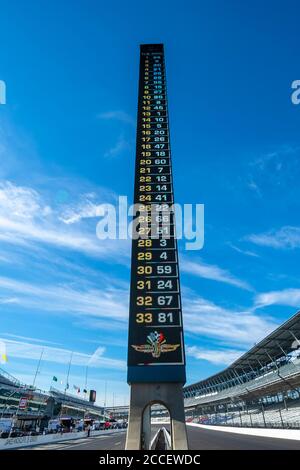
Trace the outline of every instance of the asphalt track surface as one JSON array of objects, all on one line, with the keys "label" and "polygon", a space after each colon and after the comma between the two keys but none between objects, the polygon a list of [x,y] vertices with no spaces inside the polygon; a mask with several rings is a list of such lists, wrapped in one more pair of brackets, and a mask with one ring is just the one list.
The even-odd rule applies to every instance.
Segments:
[{"label": "asphalt track surface", "polygon": [[[237,434],[187,426],[189,445],[189,450],[300,450],[300,441],[275,438],[271,438]],[[121,431],[120,433],[112,434],[108,432],[106,435],[95,437],[78,439],[72,442],[68,441],[47,445],[37,446],[30,449],[41,450],[61,450],[65,451],[70,450],[124,450],[125,446],[126,431]],[[164,427],[168,428],[168,424]]]}]

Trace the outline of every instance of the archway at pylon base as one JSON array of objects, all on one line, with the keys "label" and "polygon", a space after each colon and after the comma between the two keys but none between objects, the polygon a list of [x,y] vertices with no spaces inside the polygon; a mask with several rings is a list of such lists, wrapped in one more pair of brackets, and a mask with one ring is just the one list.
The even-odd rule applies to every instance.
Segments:
[{"label": "archway at pylon base", "polygon": [[149,449],[150,445],[151,429],[151,408],[153,404],[163,405],[169,412],[170,418],[171,442],[173,450],[187,450],[188,446],[185,419],[183,396],[183,385],[180,383],[131,383],[130,399],[129,420],[127,429],[126,450],[138,450],[143,448],[142,445]]},{"label": "archway at pylon base", "polygon": [[153,401],[144,408],[143,413],[143,420],[142,443],[141,445],[143,449],[151,450],[151,444],[157,432],[161,427],[165,427],[171,435],[171,420],[170,413],[167,407],[163,402],[159,401]]}]

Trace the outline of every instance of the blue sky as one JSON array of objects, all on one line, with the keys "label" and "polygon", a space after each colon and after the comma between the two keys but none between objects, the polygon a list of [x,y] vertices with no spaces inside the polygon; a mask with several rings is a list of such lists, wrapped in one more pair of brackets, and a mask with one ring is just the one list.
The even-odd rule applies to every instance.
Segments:
[{"label": "blue sky", "polygon": [[4,369],[31,384],[42,348],[45,354],[36,384],[47,390],[53,375],[65,381],[70,353],[74,352],[69,383],[84,387],[85,366],[89,364],[88,387],[97,389],[99,403],[103,402],[105,380],[108,392],[107,402],[121,404],[127,402],[126,363],[130,242],[124,241],[99,241],[96,237],[97,205],[115,201],[118,195],[133,196],[139,43],[160,42],[165,43],[176,203],[205,203],[205,245],[202,251],[188,252],[179,244],[188,379],[189,383],[222,369],[297,310],[300,302],[299,262],[300,234],[299,211],[300,141],[299,137],[300,107],[291,103],[291,82],[300,78],[299,51],[299,6],[297,2],[259,1],[159,2],[144,3],[133,1],[28,1],[1,2],[0,61],[0,79],[7,83],[7,104],[0,107],[0,337],[7,345],[9,360]]}]

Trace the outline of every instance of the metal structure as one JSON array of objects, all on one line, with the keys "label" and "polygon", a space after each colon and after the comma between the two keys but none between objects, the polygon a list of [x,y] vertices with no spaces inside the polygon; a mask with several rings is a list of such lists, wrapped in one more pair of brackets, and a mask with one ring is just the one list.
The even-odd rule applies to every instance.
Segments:
[{"label": "metal structure", "polygon": [[192,418],[197,416],[202,419],[205,415],[211,424],[221,423],[233,425],[292,427],[299,427],[300,419],[300,312],[298,312],[239,358],[224,370],[206,379],[190,385],[184,388],[185,404],[188,416]]},{"label": "metal structure", "polygon": [[128,382],[131,387],[131,397],[126,449],[149,448],[150,409],[152,404],[161,403],[170,411],[173,448],[187,448],[183,401],[182,386],[185,382],[185,365],[177,245],[175,232],[174,203],[165,70],[163,44],[147,44],[140,47],[140,66],[135,179],[134,201],[135,205],[135,217],[133,227],[128,352]]}]

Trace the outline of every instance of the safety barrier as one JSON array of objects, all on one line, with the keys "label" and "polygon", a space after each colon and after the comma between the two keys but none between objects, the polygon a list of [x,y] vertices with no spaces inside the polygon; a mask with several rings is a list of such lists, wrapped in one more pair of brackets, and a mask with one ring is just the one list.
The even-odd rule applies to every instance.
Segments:
[{"label": "safety barrier", "polygon": [[[63,433],[50,434],[33,436],[27,436],[17,437],[2,439],[0,437],[0,450],[6,450],[39,445],[65,441],[70,440],[74,440],[83,438],[88,436],[86,430],[81,432]],[[103,434],[108,435],[112,433],[122,432],[125,429],[115,429],[113,430],[90,431],[90,437],[95,437]]]}]

